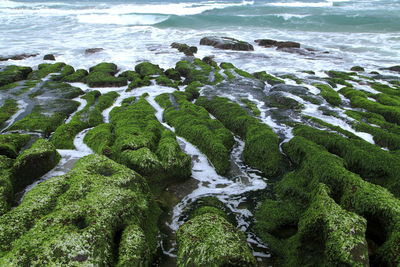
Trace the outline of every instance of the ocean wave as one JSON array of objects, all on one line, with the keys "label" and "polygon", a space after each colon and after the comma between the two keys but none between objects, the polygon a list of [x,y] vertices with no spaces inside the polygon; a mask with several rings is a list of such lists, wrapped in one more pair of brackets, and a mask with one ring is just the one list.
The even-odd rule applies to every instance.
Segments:
[{"label": "ocean wave", "polygon": [[6,0],[3,2],[0,1],[0,10],[7,13],[28,14],[42,14],[65,15],[77,15],[107,13],[111,15],[140,14],[182,15],[191,15],[200,14],[206,11],[217,9],[223,9],[229,7],[235,7],[253,5],[255,1],[250,1],[244,0],[240,2],[222,2],[206,1],[194,3],[193,2],[173,3],[167,3],[163,4],[157,3],[149,3],[143,4],[139,3],[115,4],[96,4],[92,2],[86,3],[84,2],[77,4],[60,3],[50,2],[30,3],[26,2],[14,2]]},{"label": "ocean wave", "polygon": [[343,31],[348,32],[385,32],[400,31],[400,26],[397,15],[388,15],[384,16],[376,15],[366,15],[360,16],[336,14],[323,14],[319,15],[307,14],[294,14],[286,13],[259,15],[223,15],[225,16],[207,13],[205,14],[199,14],[191,16],[170,16],[168,19],[154,25],[161,28],[175,27],[180,28],[207,29],[218,27],[264,27],[281,29],[300,30],[304,31],[339,32]]},{"label": "ocean wave", "polygon": [[270,6],[289,7],[330,7],[334,5],[334,1],[324,1],[322,2],[282,2],[268,3],[265,5]]},{"label": "ocean wave", "polygon": [[105,24],[124,25],[128,25],[132,26],[139,25],[153,25],[161,22],[167,20],[170,16],[154,15],[132,14],[119,15],[105,14],[91,14],[89,15],[78,15],[77,18],[78,22],[82,23],[97,24]]}]

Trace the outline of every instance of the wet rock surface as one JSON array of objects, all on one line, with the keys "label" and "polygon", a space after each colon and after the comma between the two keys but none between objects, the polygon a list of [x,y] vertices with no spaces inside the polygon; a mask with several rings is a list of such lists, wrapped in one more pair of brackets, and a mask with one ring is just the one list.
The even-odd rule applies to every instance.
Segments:
[{"label": "wet rock surface", "polygon": [[200,40],[200,45],[204,45],[213,46],[214,48],[230,50],[249,51],[253,51],[254,47],[250,44],[244,41],[242,41],[232,38],[228,37],[208,36],[209,37],[205,37]]}]

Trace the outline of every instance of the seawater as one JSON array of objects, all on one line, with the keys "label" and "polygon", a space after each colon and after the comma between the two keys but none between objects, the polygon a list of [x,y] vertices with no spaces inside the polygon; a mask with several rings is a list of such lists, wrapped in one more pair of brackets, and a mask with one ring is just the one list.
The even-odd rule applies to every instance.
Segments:
[{"label": "seawater", "polygon": [[[354,65],[361,65],[370,70],[398,64],[400,57],[400,0],[358,0],[354,1],[336,0],[266,0],[244,1],[238,0],[200,1],[182,1],[172,0],[166,1],[124,0],[82,1],[60,0],[22,1],[0,0],[0,55],[5,56],[23,53],[39,53],[39,56],[16,62],[12,61],[2,62],[0,64],[21,64],[33,66],[43,62],[43,54],[54,53],[58,61],[63,61],[77,68],[86,68],[103,61],[109,61],[118,64],[121,70],[130,69],[139,62],[149,60],[166,68],[174,66],[175,62],[182,58],[182,54],[170,48],[170,43],[177,41],[197,46],[202,36],[213,35],[229,36],[254,43],[255,52],[217,51],[211,47],[199,46],[198,57],[214,55],[217,61],[229,61],[248,71],[293,72],[308,69],[316,71],[331,69],[348,69]],[[321,52],[314,55],[302,55],[286,53],[257,46],[253,41],[262,38],[297,41],[301,43],[303,47],[315,49]],[[84,55],[85,48],[103,47],[102,52],[91,55]]]}]

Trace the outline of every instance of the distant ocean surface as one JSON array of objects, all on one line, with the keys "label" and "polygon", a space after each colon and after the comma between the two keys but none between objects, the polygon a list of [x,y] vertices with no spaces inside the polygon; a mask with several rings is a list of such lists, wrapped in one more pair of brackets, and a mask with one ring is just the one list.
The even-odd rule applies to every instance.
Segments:
[{"label": "distant ocean surface", "polygon": [[[54,53],[58,59],[79,68],[87,68],[98,62],[109,61],[116,63],[123,69],[132,68],[138,61],[149,60],[164,67],[171,67],[183,56],[169,46],[173,42],[181,42],[196,46],[203,36],[211,35],[228,36],[251,42],[256,47],[254,52],[218,51],[210,47],[199,46],[198,56],[215,55],[217,61],[229,61],[248,71],[266,70],[273,72],[292,72],[298,70],[309,70],[345,69],[355,65],[360,65],[372,69],[400,64],[400,0],[356,0],[352,1],[338,0],[334,1],[314,0],[266,0],[244,1],[227,0],[213,1],[186,1],[110,0],[106,1],[92,0],[77,1],[69,0],[56,0],[46,1],[22,0],[16,1],[0,0],[0,57],[22,53],[39,53],[41,56],[17,62],[6,62],[5,64],[22,64],[34,66],[42,62],[42,54]],[[264,38],[297,41],[305,47],[328,52],[318,56],[293,54],[260,47],[254,44],[254,40]],[[102,52],[87,56],[82,52],[88,48],[104,48]]]}]

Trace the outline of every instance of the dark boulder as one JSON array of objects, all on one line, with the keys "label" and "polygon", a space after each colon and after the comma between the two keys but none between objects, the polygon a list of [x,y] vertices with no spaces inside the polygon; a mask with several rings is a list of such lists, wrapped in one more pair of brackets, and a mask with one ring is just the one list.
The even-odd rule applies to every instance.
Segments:
[{"label": "dark boulder", "polygon": [[43,60],[50,60],[55,61],[56,60],[54,55],[52,54],[46,54],[43,58]]},{"label": "dark boulder", "polygon": [[246,42],[238,40],[233,38],[225,37],[212,36],[208,36],[203,38],[200,40],[200,45],[203,45],[212,46],[215,48],[230,50],[247,51],[253,51],[254,47],[250,44]]}]

